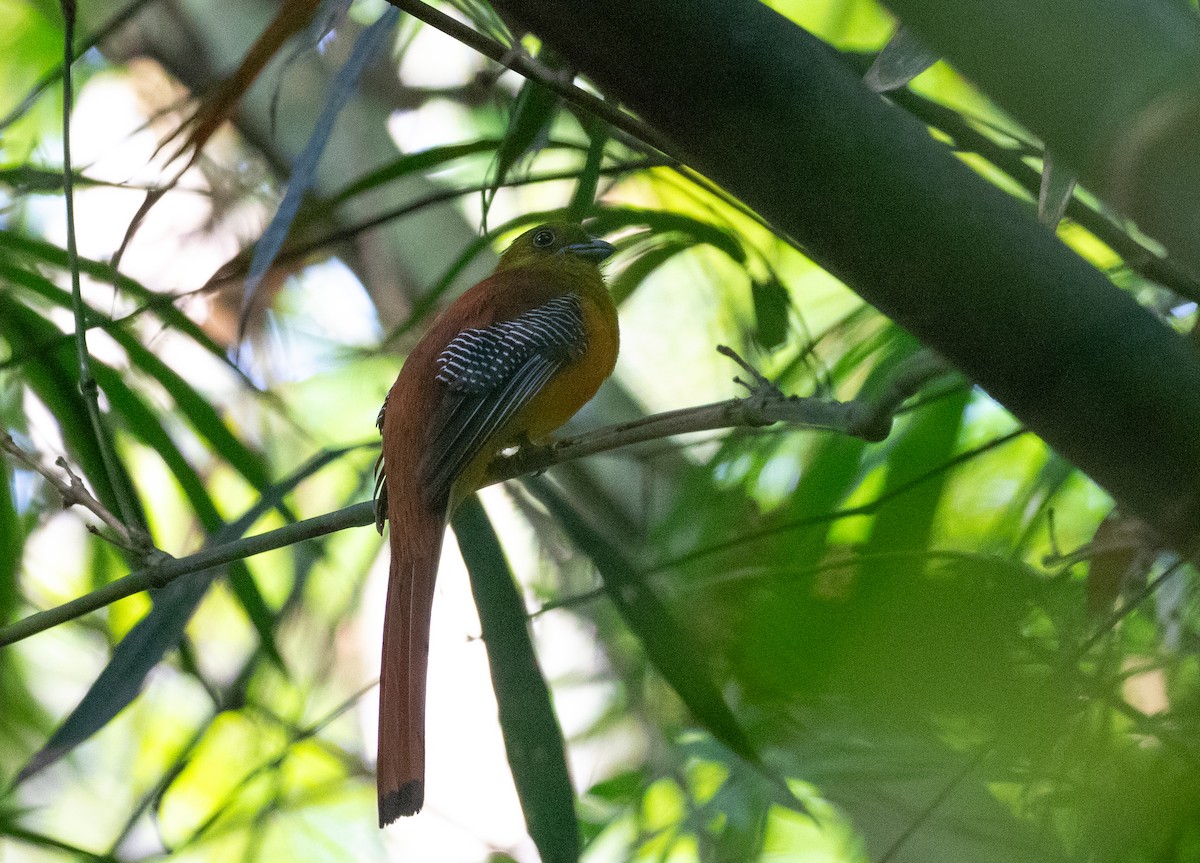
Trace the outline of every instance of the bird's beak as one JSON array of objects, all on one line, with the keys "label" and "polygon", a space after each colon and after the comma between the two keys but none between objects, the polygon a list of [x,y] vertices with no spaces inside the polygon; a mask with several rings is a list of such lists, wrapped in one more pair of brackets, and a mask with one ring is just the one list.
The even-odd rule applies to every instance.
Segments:
[{"label": "bird's beak", "polygon": [[609,243],[600,239],[593,238],[586,242],[570,244],[561,248],[563,252],[582,257],[599,263],[607,258],[616,251],[615,247]]}]

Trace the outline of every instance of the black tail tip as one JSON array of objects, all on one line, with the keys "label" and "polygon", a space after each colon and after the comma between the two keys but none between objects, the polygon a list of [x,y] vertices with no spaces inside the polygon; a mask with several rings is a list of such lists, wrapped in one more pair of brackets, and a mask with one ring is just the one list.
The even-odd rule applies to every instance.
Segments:
[{"label": "black tail tip", "polygon": [[420,780],[412,780],[402,785],[398,790],[387,793],[380,796],[378,805],[380,829],[401,817],[415,815],[422,808],[424,800],[424,783]]}]

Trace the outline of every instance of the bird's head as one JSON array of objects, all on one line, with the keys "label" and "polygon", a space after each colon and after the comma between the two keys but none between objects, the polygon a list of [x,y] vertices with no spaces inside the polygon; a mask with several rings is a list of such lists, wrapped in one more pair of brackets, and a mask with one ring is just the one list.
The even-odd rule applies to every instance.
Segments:
[{"label": "bird's head", "polygon": [[501,270],[556,261],[596,265],[616,251],[611,244],[590,235],[580,225],[567,222],[551,222],[533,228],[518,236],[502,255],[497,270]]}]

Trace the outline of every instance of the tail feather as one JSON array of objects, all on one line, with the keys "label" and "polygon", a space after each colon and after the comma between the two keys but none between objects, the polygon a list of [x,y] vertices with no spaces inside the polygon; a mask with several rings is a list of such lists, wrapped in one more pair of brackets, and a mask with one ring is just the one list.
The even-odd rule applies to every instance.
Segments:
[{"label": "tail feather", "polygon": [[377,776],[380,827],[421,810],[424,800],[425,747],[425,706],[430,626],[434,588],[445,526],[445,514],[423,507],[405,506],[394,498],[389,516],[391,524],[391,562],[385,613],[381,665]]}]

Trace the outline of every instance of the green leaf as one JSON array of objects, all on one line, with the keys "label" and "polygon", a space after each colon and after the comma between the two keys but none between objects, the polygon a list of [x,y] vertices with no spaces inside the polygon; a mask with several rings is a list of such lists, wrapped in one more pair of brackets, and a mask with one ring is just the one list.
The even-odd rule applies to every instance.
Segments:
[{"label": "green leaf", "polygon": [[404,155],[370,172],[347,186],[328,199],[328,205],[336,205],[364,193],[383,187],[389,183],[407,176],[421,173],[440,166],[447,162],[471,155],[495,150],[502,141],[497,138],[487,138],[465,143],[431,148],[415,153]]},{"label": "green leaf", "polygon": [[[180,643],[186,626],[213,582],[224,569],[217,567],[176,579],[152,594],[153,607],[116,646],[108,664],[78,704],[54,732],[45,745],[18,774],[15,784],[31,777],[67,754],[102,728],[138,695],[146,676],[168,651]],[[217,545],[234,541],[243,535],[267,512],[279,506],[282,499],[301,482],[353,448],[325,452],[312,459],[290,476],[272,487],[260,500],[238,519],[224,526],[212,536],[210,544]]]},{"label": "green leaf", "polygon": [[708,244],[721,251],[737,263],[744,265],[747,260],[746,252],[737,237],[727,229],[680,213],[633,207],[616,207],[606,206],[592,213],[589,227],[594,233],[605,234],[621,229],[637,226],[647,226],[654,234],[681,233],[690,237],[697,243]]},{"label": "green leaf", "polygon": [[635,800],[647,783],[643,771],[635,769],[630,769],[594,784],[585,792],[587,796],[596,798],[612,803],[629,803]]},{"label": "green leaf", "polygon": [[615,304],[620,305],[655,271],[676,255],[693,247],[695,243],[690,239],[673,239],[669,237],[660,238],[656,235],[641,254],[628,264],[615,276],[609,279],[610,292]]},{"label": "green leaf", "polygon": [[580,837],[561,729],[552,705],[549,691],[537,663],[527,625],[527,613],[492,525],[477,497],[471,496],[461,505],[453,519],[454,531],[468,571],[481,622],[508,758],[528,828],[544,863],[572,863],[580,858]]},{"label": "green leaf", "polygon": [[[921,408],[892,436],[887,454],[887,476],[880,496],[887,496],[907,487],[912,481],[948,462],[953,456],[962,425],[964,411],[971,398],[971,390],[962,388]],[[928,550],[936,515],[949,476],[942,472],[932,480],[919,484],[886,503],[876,512],[869,537],[863,548],[864,556]],[[867,567],[862,574],[869,584],[871,567]],[[884,566],[895,567],[895,562]]]},{"label": "green leaf", "polygon": [[864,76],[865,85],[876,93],[883,93],[902,87],[937,62],[939,55],[925,45],[923,41],[908,27],[900,25]]},{"label": "green leaf", "polygon": [[[23,379],[57,420],[68,450],[102,503],[114,512],[120,509],[82,396],[79,391],[79,373],[72,342],[64,339],[62,331],[37,313],[14,299],[10,291],[0,290],[0,335],[8,341],[11,351],[27,356],[21,371]],[[118,460],[113,478],[122,488],[122,497],[138,507],[139,527],[145,528],[145,518],[132,480]]]},{"label": "green leaf", "polygon": [[786,289],[775,277],[765,281],[752,281],[751,290],[756,323],[755,340],[765,349],[769,351],[783,344],[787,336],[790,299]]},{"label": "green leaf", "polygon": [[[145,402],[128,387],[117,372],[99,363],[93,363],[93,371],[114,412],[122,416],[130,433],[158,453],[176,479],[205,530],[210,535],[219,532],[225,524],[202,480]],[[274,639],[275,619],[243,561],[229,565],[230,582],[236,596],[258,634],[267,654],[281,670],[287,671]]]},{"label": "green leaf", "polygon": [[[179,411],[197,433],[211,446],[215,453],[227,462],[251,485],[262,494],[269,486],[269,475],[267,463],[263,455],[252,450],[232,433],[209,401],[189,384],[186,380],[122,327],[115,327],[109,333],[126,350],[134,367],[158,381],[171,397]],[[290,520],[293,516],[285,507],[282,512]]]},{"label": "green leaf", "polygon": [[620,550],[588,525],[574,509],[544,480],[537,478],[526,481],[529,488],[556,519],[572,542],[592,560],[602,578],[606,593],[628,626],[640,640],[650,662],[676,692],[702,726],[737,755],[755,764],[760,763],[759,755],[724,700],[700,658],[701,654],[652,588]]},{"label": "green leaf", "polygon": [[[483,197],[483,224],[487,224],[487,215],[496,192],[500,185],[505,182],[518,163],[528,155],[536,153],[546,143],[559,101],[559,95],[533,79],[526,79],[515,99],[503,139],[496,151],[495,162],[491,177],[492,188]],[[543,49],[538,57],[551,69],[555,69],[555,62],[548,49]]]},{"label": "green leaf", "polygon": [[[19,165],[10,167],[0,168],[0,184],[10,187],[8,191],[14,195],[37,194],[61,194],[64,187],[64,176],[62,171],[28,165]],[[74,188],[98,187],[129,188],[122,184],[95,180],[76,172],[72,179]]]},{"label": "green leaf", "polygon": [[1077,181],[1075,173],[1057,163],[1048,151],[1043,154],[1043,165],[1038,198],[1038,216],[1040,221],[1052,230],[1057,228],[1072,197]]},{"label": "green leaf", "polygon": [[579,173],[572,199],[567,209],[567,218],[572,221],[579,222],[590,208],[594,206],[606,146],[611,134],[610,126],[606,122],[593,118],[586,122],[586,128],[589,138],[589,146],[584,165]]},{"label": "green leaf", "polygon": [[25,533],[16,509],[12,491],[12,471],[7,457],[1,457],[0,462],[0,535],[3,539],[0,543],[0,623],[8,622],[16,608],[18,593],[17,575],[24,547]]},{"label": "green leaf", "polygon": [[[196,323],[174,306],[172,297],[153,291],[127,276],[115,273],[111,265],[80,257],[78,263],[80,272],[106,283],[113,283],[120,290],[139,300],[169,327],[187,336],[226,364],[231,365],[223,347],[211,339]],[[68,269],[67,252],[59,246],[10,231],[0,230],[0,249],[64,270]],[[5,277],[29,287],[35,287],[22,280],[21,269],[5,269]],[[110,327],[111,323],[105,318],[100,317],[89,323],[89,327]],[[57,340],[71,341],[74,336],[58,331]],[[54,303],[59,301],[48,296]]]},{"label": "green leaf", "polygon": [[[201,437],[260,493],[270,484],[265,458],[250,449],[231,433],[209,401],[200,394],[180,375],[140,342],[123,324],[109,321],[88,306],[87,321],[104,320],[109,334],[125,349],[134,367],[156,379],[170,395],[181,412]],[[62,308],[73,308],[70,293],[46,279],[0,258],[0,277],[22,286]]]}]

